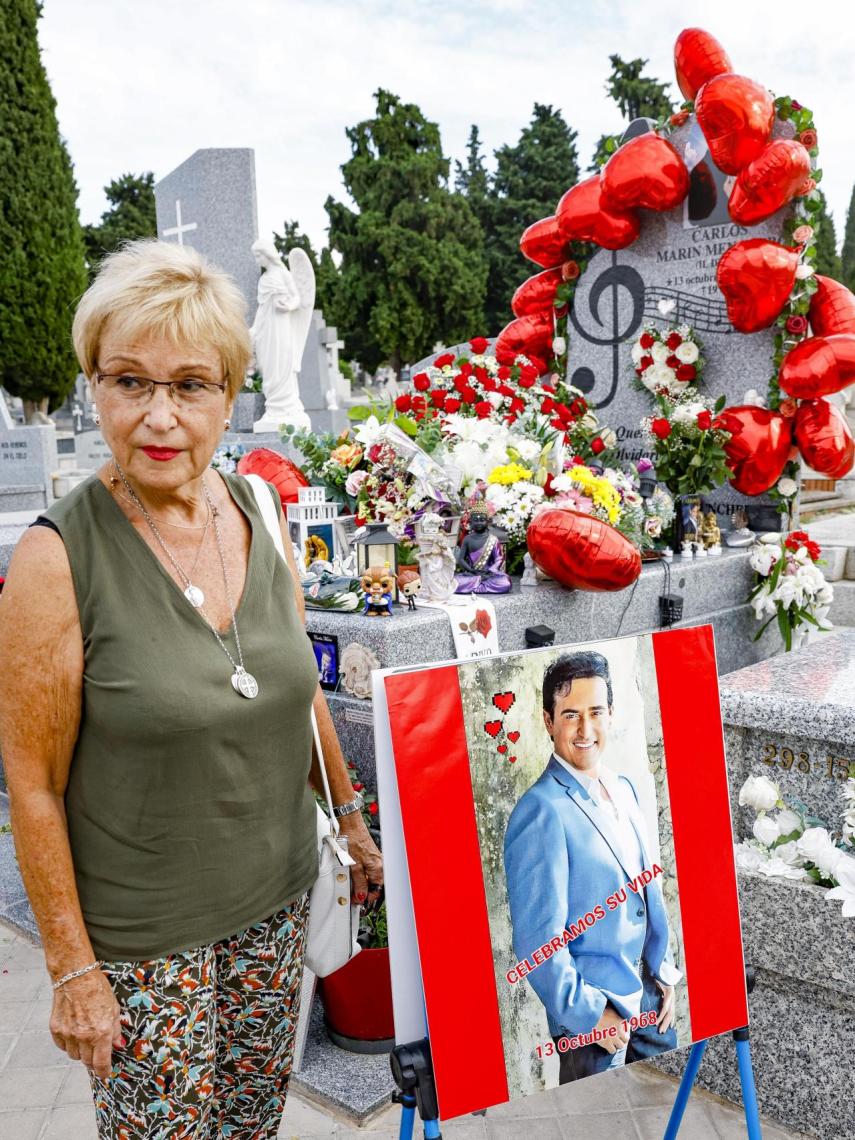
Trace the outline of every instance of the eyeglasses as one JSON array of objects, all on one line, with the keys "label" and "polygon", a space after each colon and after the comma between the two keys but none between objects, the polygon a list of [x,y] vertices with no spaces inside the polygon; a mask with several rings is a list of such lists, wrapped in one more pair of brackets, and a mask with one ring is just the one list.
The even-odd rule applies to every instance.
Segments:
[{"label": "eyeglasses", "polygon": [[127,373],[117,374],[107,374],[99,372],[95,374],[97,380],[108,391],[113,393],[123,401],[129,403],[143,404],[153,398],[156,387],[167,387],[170,397],[181,407],[202,407],[211,403],[226,391],[226,384],[202,381],[192,377],[170,381],[158,381]]}]

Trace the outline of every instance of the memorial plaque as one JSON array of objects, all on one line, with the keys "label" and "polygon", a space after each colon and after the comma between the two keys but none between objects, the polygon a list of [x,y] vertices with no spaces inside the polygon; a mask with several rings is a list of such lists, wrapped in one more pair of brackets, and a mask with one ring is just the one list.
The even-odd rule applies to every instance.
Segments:
[{"label": "memorial plaque", "polygon": [[51,426],[37,425],[0,432],[0,512],[44,509],[53,502],[52,477],[59,467],[55,427]]},{"label": "memorial plaque", "polygon": [[98,429],[83,432],[75,437],[75,457],[77,468],[81,470],[95,470],[112,458],[112,452]]}]

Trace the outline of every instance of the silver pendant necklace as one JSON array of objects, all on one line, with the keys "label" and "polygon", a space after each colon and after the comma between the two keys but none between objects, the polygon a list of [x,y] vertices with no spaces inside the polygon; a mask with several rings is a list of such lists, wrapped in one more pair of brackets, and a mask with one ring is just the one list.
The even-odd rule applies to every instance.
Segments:
[{"label": "silver pendant necklace", "polygon": [[[190,578],[179,565],[158,531],[153,520],[127,480],[119,464],[114,460],[115,467],[134,504],[142,514],[159,544],[175,569],[185,586],[183,594],[204,619],[234,669],[230,679],[232,687],[236,693],[248,699],[254,699],[260,693],[257,679],[245,669],[225,558],[217,520],[219,512],[213,501],[203,475],[202,486],[208,507],[208,521],[212,523],[222,571],[227,602],[229,607],[238,660],[235,661],[215,626],[202,609],[205,600],[203,591],[192,584]],[[207,533],[207,524],[191,573],[195,570]]]}]

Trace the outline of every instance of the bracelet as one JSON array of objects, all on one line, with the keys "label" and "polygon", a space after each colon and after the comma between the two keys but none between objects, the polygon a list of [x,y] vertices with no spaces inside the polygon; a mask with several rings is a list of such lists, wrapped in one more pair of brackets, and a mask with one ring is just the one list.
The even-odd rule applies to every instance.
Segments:
[{"label": "bracelet", "polygon": [[54,992],[70,981],[102,967],[105,964],[101,961],[96,961],[78,970],[68,973],[52,984]]},{"label": "bracelet", "polygon": [[358,791],[354,799],[342,805],[334,806],[333,811],[334,816],[338,818],[342,818],[360,811],[364,804],[364,799]]}]

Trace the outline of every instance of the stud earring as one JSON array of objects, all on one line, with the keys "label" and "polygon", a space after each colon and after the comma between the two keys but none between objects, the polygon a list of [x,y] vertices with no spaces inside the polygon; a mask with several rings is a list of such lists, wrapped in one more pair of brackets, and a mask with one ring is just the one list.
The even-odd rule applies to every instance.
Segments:
[{"label": "stud earring", "polygon": [[224,422],[225,426],[225,430],[229,430],[231,427],[231,421],[228,417]]},{"label": "stud earring", "polygon": [[93,421],[96,426],[100,426],[100,416],[98,412],[94,410],[93,415]]}]

